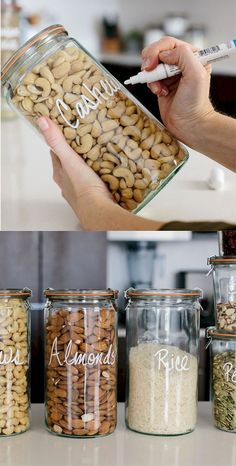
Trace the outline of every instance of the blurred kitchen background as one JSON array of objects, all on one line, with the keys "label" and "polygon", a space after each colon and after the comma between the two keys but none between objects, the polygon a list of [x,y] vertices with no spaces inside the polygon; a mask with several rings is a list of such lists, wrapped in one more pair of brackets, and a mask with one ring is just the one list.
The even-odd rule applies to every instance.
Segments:
[{"label": "blurred kitchen background", "polygon": [[29,287],[33,292],[31,316],[32,320],[32,402],[43,402],[43,338],[44,330],[43,317],[44,289],[50,287],[57,289],[70,288],[111,288],[120,290],[120,297],[118,302],[119,320],[119,364],[118,397],[119,401],[124,401],[125,387],[125,302],[122,296],[124,290],[131,286],[145,288],[172,288],[177,287],[202,288],[204,296],[202,302],[200,344],[199,383],[199,400],[209,400],[209,355],[205,348],[205,328],[214,323],[212,276],[208,276],[207,258],[219,253],[217,233],[179,232],[95,232],[0,232],[0,289]]},{"label": "blurred kitchen background", "polygon": [[[218,0],[200,0],[196,2],[192,0],[144,0],[98,0],[88,0],[84,2],[76,0],[68,0],[66,3],[62,0],[51,2],[47,0],[2,0],[2,62],[22,43],[42,29],[54,23],[62,23],[74,38],[75,37],[92,53],[121,81],[136,73],[140,67],[140,53],[143,47],[167,34],[187,41],[200,48],[215,45],[235,37],[236,33],[235,28],[236,6],[235,0],[227,0],[227,9],[225,3]],[[219,110],[236,116],[236,88],[235,83],[236,67],[233,58],[216,64],[213,68],[212,93],[212,98],[215,105]],[[155,114],[159,117],[155,99],[147,90],[145,86],[135,86],[131,91]],[[224,92],[218,92],[223,88]]]}]

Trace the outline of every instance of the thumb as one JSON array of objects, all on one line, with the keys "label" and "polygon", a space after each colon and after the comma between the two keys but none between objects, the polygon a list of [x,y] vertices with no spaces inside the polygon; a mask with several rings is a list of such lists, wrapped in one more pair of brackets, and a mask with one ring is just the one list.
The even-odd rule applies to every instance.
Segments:
[{"label": "thumb", "polygon": [[159,53],[160,60],[166,64],[178,66],[181,70],[183,76],[193,79],[197,79],[201,76],[203,72],[205,72],[204,66],[200,63],[199,59],[194,55],[194,52],[191,47],[185,44],[179,44],[176,48],[169,50],[163,51]]},{"label": "thumb", "polygon": [[58,157],[62,163],[72,159],[75,155],[73,149],[67,144],[66,140],[58,126],[47,117],[41,117],[37,119],[36,123],[41,131],[47,143],[53,151]]}]

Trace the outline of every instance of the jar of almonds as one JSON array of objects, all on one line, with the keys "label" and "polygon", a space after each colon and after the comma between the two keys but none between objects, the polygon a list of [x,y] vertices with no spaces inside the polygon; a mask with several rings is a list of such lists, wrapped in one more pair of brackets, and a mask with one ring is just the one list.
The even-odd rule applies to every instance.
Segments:
[{"label": "jar of almonds", "polygon": [[104,290],[57,290],[47,289],[44,293],[47,299],[45,308],[46,356],[46,425],[50,432],[59,435],[73,437],[91,437],[107,435],[113,432],[116,426],[116,382],[117,360],[117,315],[115,306],[116,292],[110,289]]},{"label": "jar of almonds", "polygon": [[236,334],[222,334],[214,327],[207,328],[207,336],[210,340],[211,358],[211,383],[214,421],[216,427],[222,430],[236,433]]},{"label": "jar of almonds", "polygon": [[226,257],[218,256],[210,257],[208,261],[212,268],[214,289],[214,298],[216,314],[216,325],[218,330],[223,333],[236,333],[236,256],[224,256]]},{"label": "jar of almonds", "polygon": [[130,94],[126,88],[122,85],[74,39],[69,37],[67,32],[62,25],[55,25],[45,29],[31,39],[19,49],[3,67],[1,75],[4,95],[11,107],[35,126],[35,120],[42,115],[49,117],[59,126],[69,144],[102,179],[119,205],[128,210],[137,212],[158,193],[180,168],[189,156],[187,151],[140,102]]},{"label": "jar of almonds", "polygon": [[6,436],[18,434],[24,432],[29,428],[30,420],[29,409],[30,411],[29,386],[28,376],[29,370],[29,328],[28,324],[29,320],[29,299],[31,295],[31,290],[25,289],[18,289],[0,290],[0,436]]}]

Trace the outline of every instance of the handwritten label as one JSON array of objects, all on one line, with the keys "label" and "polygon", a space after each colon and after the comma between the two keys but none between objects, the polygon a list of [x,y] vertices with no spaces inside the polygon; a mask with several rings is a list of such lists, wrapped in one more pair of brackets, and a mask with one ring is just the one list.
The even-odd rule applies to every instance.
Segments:
[{"label": "handwritten label", "polygon": [[67,111],[71,108],[61,99],[57,99],[56,104],[61,116],[68,126],[77,129],[80,123],[79,119],[83,119],[90,114],[91,110],[96,110],[103,101],[106,101],[121,89],[121,85],[116,81],[110,78],[98,81],[100,85],[103,90],[103,92],[94,85],[91,90],[84,82],[82,85],[88,92],[94,100],[90,99],[83,94],[80,95],[78,101],[75,106],[75,109],[79,117],[74,124],[69,121],[64,114],[63,110]]},{"label": "handwritten label", "polygon": [[227,382],[231,382],[236,384],[236,369],[233,370],[233,364],[229,362],[228,362],[223,365],[223,370],[225,373],[225,378]]},{"label": "handwritten label", "polygon": [[177,355],[177,356],[173,353],[169,353],[168,349],[162,348],[155,353],[155,357],[157,360],[157,364],[158,370],[162,370],[160,369],[163,368],[169,371],[175,370],[179,372],[184,371],[189,371],[190,368],[189,363],[189,359],[188,355],[181,356]]},{"label": "handwritten label", "polygon": [[71,356],[72,343],[74,342],[71,339],[66,346],[65,352],[63,352],[64,357],[61,360],[60,355],[60,351],[58,351],[58,342],[56,336],[52,345],[50,357],[49,361],[49,365],[51,365],[53,358],[56,358],[58,363],[60,366],[67,365],[74,365],[81,364],[85,366],[91,366],[99,364],[108,365],[114,365],[116,357],[116,353],[112,349],[112,345],[110,345],[107,353],[85,353],[77,352]]},{"label": "handwritten label", "polygon": [[0,350],[0,366],[3,365],[13,364],[17,365],[21,365],[25,364],[25,360],[21,360],[20,350],[18,348],[16,351],[13,357],[13,351],[11,347],[10,346],[10,350],[7,353],[2,350]]}]

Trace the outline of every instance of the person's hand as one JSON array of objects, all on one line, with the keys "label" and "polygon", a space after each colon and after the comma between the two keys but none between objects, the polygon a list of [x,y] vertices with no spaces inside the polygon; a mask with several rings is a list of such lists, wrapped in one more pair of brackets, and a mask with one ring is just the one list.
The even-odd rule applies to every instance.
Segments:
[{"label": "person's hand", "polygon": [[215,113],[210,101],[209,96],[211,66],[203,66],[194,54],[195,49],[186,43],[170,37],[166,37],[144,49],[142,53],[142,69],[149,71],[153,69],[161,62],[171,65],[177,65],[181,70],[183,74],[161,81],[152,83],[148,85],[152,92],[157,95],[158,99],[161,116],[164,124],[167,128],[176,138],[181,140],[185,143],[191,145],[191,132],[197,132],[201,123],[210,118]]},{"label": "person's hand", "polygon": [[86,230],[149,230],[159,229],[163,224],[140,218],[127,211],[114,202],[112,196],[101,179],[67,143],[63,135],[58,126],[46,117],[41,117],[37,119],[37,124],[51,150],[51,154],[53,167],[53,178],[61,190],[63,196],[73,209],[79,220],[82,227]]},{"label": "person's hand", "polygon": [[113,202],[110,194],[104,183],[102,181],[96,174],[72,148],[67,143],[62,133],[56,124],[46,117],[41,117],[37,120],[37,124],[51,150],[52,163],[53,167],[53,178],[54,180],[61,190],[62,195],[70,205],[77,215],[81,205],[85,202],[87,203],[92,202],[96,199],[102,197]]}]

